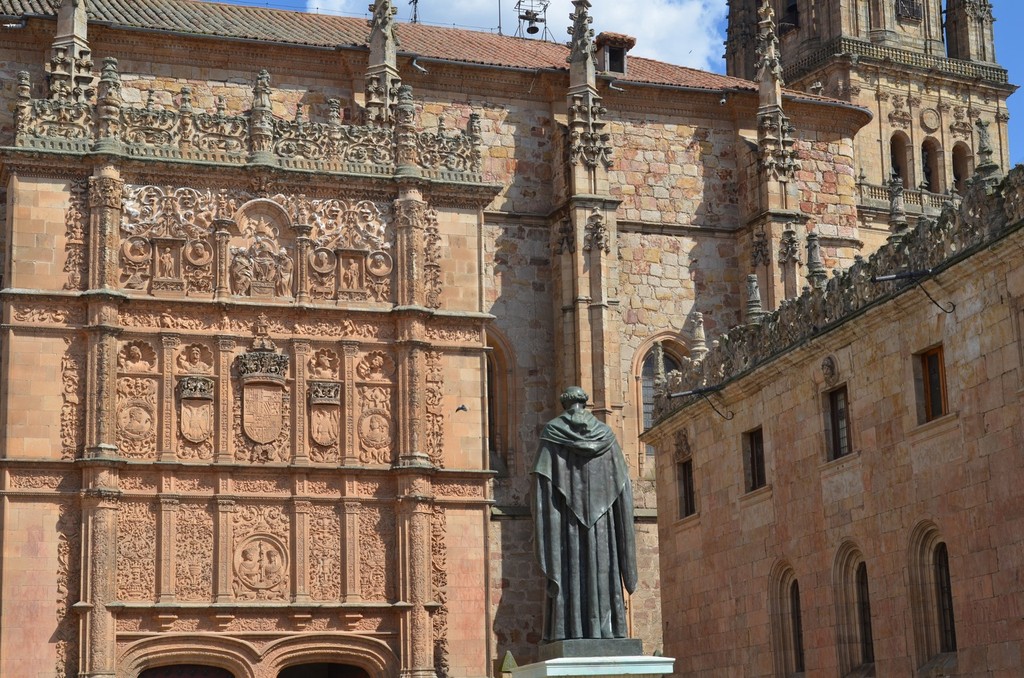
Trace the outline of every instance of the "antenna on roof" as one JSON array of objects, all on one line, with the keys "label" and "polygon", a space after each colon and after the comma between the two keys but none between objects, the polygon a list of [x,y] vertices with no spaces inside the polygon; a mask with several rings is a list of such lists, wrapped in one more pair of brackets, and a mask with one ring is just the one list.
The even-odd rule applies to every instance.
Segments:
[{"label": "antenna on roof", "polygon": [[419,0],[410,0],[409,3],[412,7],[412,14],[411,23],[418,24],[418,4]]},{"label": "antenna on roof", "polygon": [[531,37],[541,32],[541,39],[554,41],[547,27],[547,11],[551,0],[517,0],[515,7],[519,20],[519,24],[515,37]]}]

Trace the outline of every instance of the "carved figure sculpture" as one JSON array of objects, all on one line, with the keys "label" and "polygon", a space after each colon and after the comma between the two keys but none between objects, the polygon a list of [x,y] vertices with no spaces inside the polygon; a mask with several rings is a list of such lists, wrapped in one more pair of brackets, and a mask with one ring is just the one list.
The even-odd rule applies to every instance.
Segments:
[{"label": "carved figure sculpture", "polygon": [[248,258],[244,256],[235,256],[232,261],[231,274],[234,291],[234,294],[242,296],[248,295],[251,286],[253,275],[253,271],[252,264]]},{"label": "carved figure sculpture", "polygon": [[294,263],[286,249],[282,247],[279,252],[278,259],[278,275],[276,287],[276,292],[278,296],[291,296],[292,292]]},{"label": "carved figure sculpture", "polygon": [[342,278],[342,286],[346,289],[357,289],[359,286],[359,282],[358,263],[352,259],[343,273]]},{"label": "carved figure sculpture", "polygon": [[133,345],[129,345],[121,355],[119,361],[119,366],[122,371],[148,371],[151,367],[150,363],[146,361],[139,346]]},{"label": "carved figure sculpture", "polygon": [[570,639],[626,638],[627,632],[623,587],[632,594],[637,583],[632,490],[626,462],[612,430],[586,410],[587,394],[578,386],[568,387],[561,397],[564,413],[547,423],[541,434],[539,451],[532,471],[532,508],[537,558],[547,581],[546,589],[543,640],[549,642]]},{"label": "carved figure sculpture", "polygon": [[175,270],[175,262],[174,257],[171,252],[170,248],[164,246],[158,259],[158,277],[168,278],[172,278],[176,277]]}]

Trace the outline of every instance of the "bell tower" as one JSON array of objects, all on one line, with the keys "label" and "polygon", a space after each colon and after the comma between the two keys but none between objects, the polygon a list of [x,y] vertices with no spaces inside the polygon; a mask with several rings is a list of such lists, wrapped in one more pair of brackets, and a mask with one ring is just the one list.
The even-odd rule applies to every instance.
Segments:
[{"label": "bell tower", "polygon": [[[873,111],[874,121],[859,132],[854,142],[862,226],[884,229],[888,213],[887,184],[895,176],[903,181],[909,214],[938,212],[949,193],[963,193],[974,171],[979,145],[979,122],[988,123],[994,161],[1004,171],[1009,167],[1006,100],[1017,88],[1008,82],[1007,71],[997,63],[992,28],[994,20],[991,0],[770,0],[776,17],[786,88],[847,101]],[[758,0],[729,0],[729,19],[726,46],[727,73],[754,80]]]}]

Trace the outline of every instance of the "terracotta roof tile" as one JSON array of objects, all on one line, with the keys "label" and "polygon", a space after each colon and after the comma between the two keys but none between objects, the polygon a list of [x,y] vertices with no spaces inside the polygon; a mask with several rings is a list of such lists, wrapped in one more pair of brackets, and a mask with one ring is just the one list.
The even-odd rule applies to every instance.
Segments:
[{"label": "terracotta roof tile", "polygon": [[[366,19],[315,14],[194,0],[89,0],[90,21],[121,27],[146,29],[323,47],[365,48],[369,30]],[[403,23],[397,26],[401,53],[459,62],[520,68],[567,70],[567,48],[562,44],[463,29]],[[750,81],[639,57],[630,56],[627,73],[619,81],[669,85],[713,90],[736,89],[755,91],[757,86]],[[53,16],[59,0],[0,0],[0,16]],[[830,101],[835,100],[793,91],[794,96],[807,100]]]}]

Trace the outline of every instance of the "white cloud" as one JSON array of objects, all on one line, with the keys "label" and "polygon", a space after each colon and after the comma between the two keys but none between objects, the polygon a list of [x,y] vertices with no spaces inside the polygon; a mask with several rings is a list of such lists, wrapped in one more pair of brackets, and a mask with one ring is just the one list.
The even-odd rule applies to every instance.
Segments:
[{"label": "white cloud", "polygon": [[[607,31],[629,34],[637,38],[637,45],[630,53],[672,63],[717,71],[723,70],[721,23],[727,12],[725,0],[593,0],[593,27],[596,33]],[[489,30],[498,28],[498,0],[419,0],[419,18],[421,22]],[[367,7],[370,0],[306,0],[306,11],[362,16],[368,16]],[[547,15],[549,32],[555,41],[566,42],[572,7],[570,0],[552,0]],[[518,26],[514,8],[515,0],[500,0],[502,28],[506,34],[514,34]],[[397,0],[399,21],[408,21],[413,11],[406,0]]]}]

